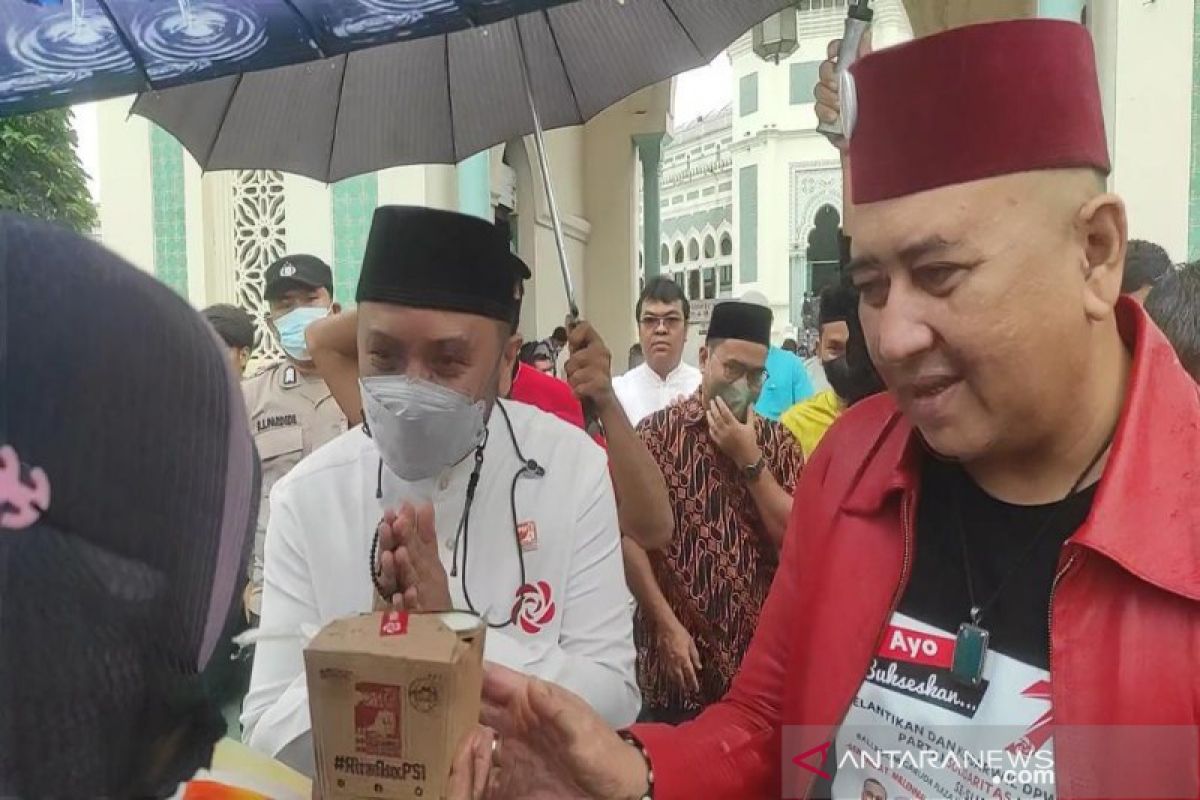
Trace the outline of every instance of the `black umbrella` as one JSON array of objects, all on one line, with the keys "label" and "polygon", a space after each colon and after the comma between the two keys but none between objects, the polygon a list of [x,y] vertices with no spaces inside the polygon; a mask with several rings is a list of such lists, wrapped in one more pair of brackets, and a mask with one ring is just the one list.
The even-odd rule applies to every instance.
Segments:
[{"label": "black umbrella", "polygon": [[570,309],[577,312],[560,219],[546,164],[542,130],[585,123],[608,106],[640,89],[707,62],[758,21],[790,4],[790,0],[578,0],[567,3],[545,3],[541,10],[444,34],[370,48],[318,61],[228,77],[142,95],[132,109],[174,134],[205,169],[279,169],[329,182],[403,164],[454,163],[494,145],[527,134],[534,134]]}]

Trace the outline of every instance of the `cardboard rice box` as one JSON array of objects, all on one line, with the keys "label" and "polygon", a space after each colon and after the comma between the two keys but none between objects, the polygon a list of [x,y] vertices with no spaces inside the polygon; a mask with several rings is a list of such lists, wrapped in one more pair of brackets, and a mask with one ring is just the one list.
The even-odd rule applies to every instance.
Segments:
[{"label": "cardboard rice box", "polygon": [[390,611],[370,613],[334,621],[321,630],[304,652],[318,781],[324,800],[437,800],[445,797],[449,771],[457,748],[479,719],[485,627],[477,617],[465,613],[423,614]]}]

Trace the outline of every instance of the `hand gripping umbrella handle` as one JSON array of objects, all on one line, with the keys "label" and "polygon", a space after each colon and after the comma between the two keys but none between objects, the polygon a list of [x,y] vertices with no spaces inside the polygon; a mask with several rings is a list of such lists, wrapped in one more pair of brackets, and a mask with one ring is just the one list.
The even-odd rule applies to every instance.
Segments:
[{"label": "hand gripping umbrella handle", "polygon": [[839,47],[836,71],[839,82],[841,109],[838,119],[832,122],[820,122],[816,129],[836,145],[846,138],[853,125],[856,109],[853,91],[845,91],[850,79],[849,70],[858,57],[859,50],[864,36],[870,28],[873,17],[873,13],[868,0],[858,0],[850,5],[845,24],[845,31]]}]

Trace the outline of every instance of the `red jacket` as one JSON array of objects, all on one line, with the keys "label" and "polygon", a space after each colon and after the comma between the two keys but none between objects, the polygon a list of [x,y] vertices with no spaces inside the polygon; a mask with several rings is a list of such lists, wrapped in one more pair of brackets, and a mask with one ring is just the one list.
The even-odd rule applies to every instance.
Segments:
[{"label": "red jacket", "polygon": [[[1200,798],[1200,393],[1160,333],[1137,306],[1123,301],[1118,312],[1122,335],[1134,355],[1129,391],[1110,457],[1086,523],[1064,545],[1051,602],[1050,664],[1057,798],[1114,797],[1121,780],[1142,790],[1165,777],[1171,780],[1166,796]],[[833,738],[863,680],[910,573],[920,470],[913,430],[888,396],[861,402],[838,421],[807,466],[796,489],[789,536],[753,642],[728,695],[693,722],[675,729],[657,724],[634,727],[653,763],[657,800],[805,797],[816,775],[791,764],[792,757]],[[802,740],[782,744],[783,725],[806,725]],[[1183,727],[1144,729],[1132,736],[1114,725]]]}]

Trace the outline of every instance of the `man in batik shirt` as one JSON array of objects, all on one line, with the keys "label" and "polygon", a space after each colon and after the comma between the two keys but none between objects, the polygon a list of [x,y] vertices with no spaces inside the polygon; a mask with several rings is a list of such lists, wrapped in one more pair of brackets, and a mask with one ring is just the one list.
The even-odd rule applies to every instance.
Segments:
[{"label": "man in batik shirt", "polygon": [[637,429],[665,478],[675,518],[676,535],[665,550],[629,555],[630,543],[626,544],[628,581],[639,602],[635,634],[638,650],[638,676],[644,699],[644,716],[657,721],[678,722],[692,717],[724,694],[747,648],[772,579],[791,508],[791,492],[803,460],[791,436],[777,423],[755,416],[754,405],[765,381],[771,320],[769,308],[733,301],[716,306],[700,361],[703,378],[700,389],[689,398],[647,417]]}]

